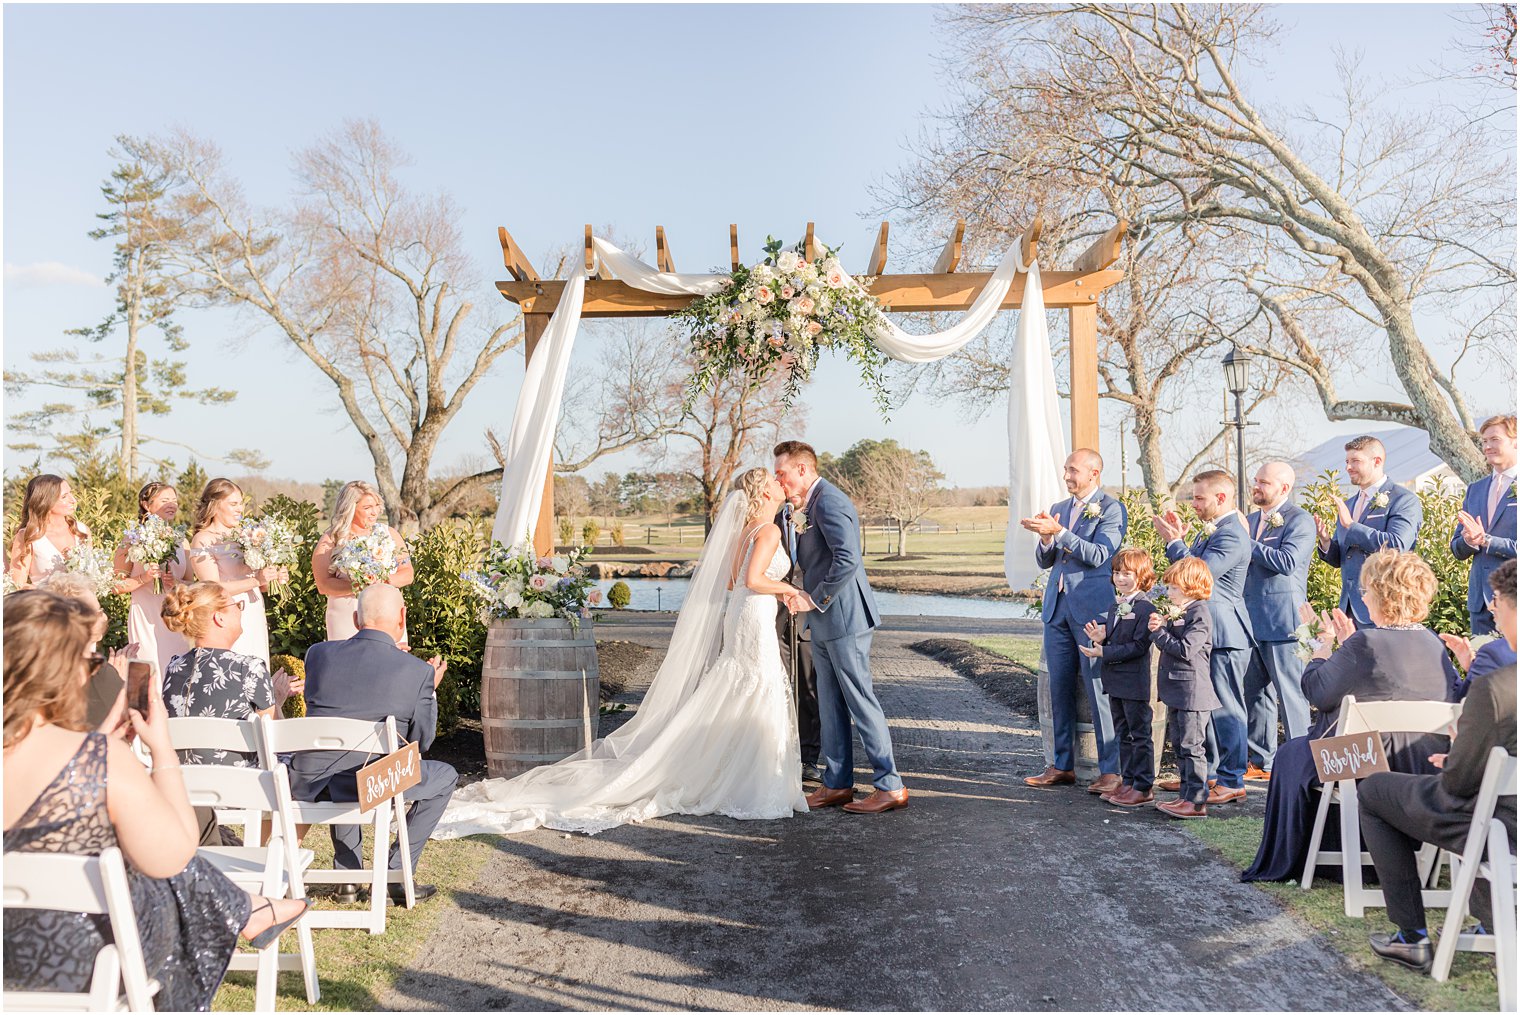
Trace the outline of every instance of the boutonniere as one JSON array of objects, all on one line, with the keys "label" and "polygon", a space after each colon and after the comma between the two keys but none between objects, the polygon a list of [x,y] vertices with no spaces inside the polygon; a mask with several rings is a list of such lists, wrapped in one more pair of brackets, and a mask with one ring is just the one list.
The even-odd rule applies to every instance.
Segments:
[{"label": "boutonniere", "polygon": [[1284,524],[1284,519],[1281,512],[1273,512],[1267,519],[1268,528],[1272,529],[1281,528]]},{"label": "boutonniere", "polygon": [[1387,508],[1390,499],[1387,492],[1380,492],[1371,499],[1370,506],[1373,508],[1378,509]]},{"label": "boutonniere", "polygon": [[1217,531],[1217,524],[1213,522],[1203,523],[1202,530],[1204,537],[1212,537]]},{"label": "boutonniere", "polygon": [[1182,607],[1172,602],[1163,592],[1162,594],[1153,595],[1151,600],[1154,610],[1159,614],[1169,623],[1182,619],[1184,612]]},{"label": "boutonniere", "polygon": [[1087,519],[1096,519],[1101,517],[1101,507],[1096,503],[1089,502],[1084,508],[1081,516]]},{"label": "boutonniere", "polygon": [[810,526],[809,520],[805,511],[798,509],[792,512],[792,525],[795,532],[799,535],[805,533]]},{"label": "boutonniere", "polygon": [[1515,502],[1520,494],[1520,484],[1512,483],[1508,492],[1508,498],[1511,502]]},{"label": "boutonniere", "polygon": [[1124,602],[1117,605],[1115,612],[1116,618],[1121,619],[1128,617],[1133,613],[1133,608],[1132,604],[1128,602]]}]

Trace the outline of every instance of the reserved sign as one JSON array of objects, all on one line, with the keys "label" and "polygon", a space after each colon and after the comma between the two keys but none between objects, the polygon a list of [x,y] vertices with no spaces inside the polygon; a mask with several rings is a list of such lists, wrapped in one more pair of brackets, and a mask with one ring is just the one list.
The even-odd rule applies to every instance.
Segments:
[{"label": "reserved sign", "polygon": [[415,743],[408,743],[396,752],[360,769],[357,774],[360,808],[361,812],[367,812],[420,783],[421,779],[421,764],[420,751]]},{"label": "reserved sign", "polygon": [[1365,732],[1311,741],[1310,746],[1319,779],[1324,783],[1362,778],[1372,774],[1390,771],[1379,732]]}]

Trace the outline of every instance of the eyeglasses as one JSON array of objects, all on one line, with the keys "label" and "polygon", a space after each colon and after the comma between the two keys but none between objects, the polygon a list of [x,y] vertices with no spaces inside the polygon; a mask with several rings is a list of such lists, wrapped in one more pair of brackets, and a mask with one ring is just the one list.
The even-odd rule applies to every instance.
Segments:
[{"label": "eyeglasses", "polygon": [[87,665],[87,675],[92,678],[101,668],[106,661],[107,656],[99,652],[92,652],[84,655],[84,658]]},{"label": "eyeglasses", "polygon": [[225,606],[220,608],[219,612],[236,607],[239,612],[243,612],[247,605],[245,600],[238,598],[230,600]]}]

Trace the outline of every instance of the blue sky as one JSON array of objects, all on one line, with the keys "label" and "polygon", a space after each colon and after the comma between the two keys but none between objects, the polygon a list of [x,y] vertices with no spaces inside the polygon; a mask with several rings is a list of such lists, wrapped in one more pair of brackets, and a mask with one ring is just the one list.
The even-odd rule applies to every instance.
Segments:
[{"label": "blue sky", "polygon": [[[113,136],[184,126],[219,143],[255,203],[282,203],[290,193],[289,155],[348,117],[373,117],[415,161],[408,180],[420,191],[446,190],[457,201],[480,266],[477,303],[495,305],[494,279],[502,276],[494,227],[505,224],[532,257],[579,236],[585,222],[608,223],[652,248],[655,224],[665,225],[680,269],[704,270],[727,261],[727,223],[738,222],[743,255],[753,260],[767,231],[793,237],[808,220],[860,270],[874,232],[868,187],[903,162],[925,114],[948,98],[939,58],[948,48],[931,6],[761,6],[14,6],[4,11],[4,364],[20,368],[30,352],[67,343],[62,330],[94,322],[109,309],[110,294],[95,281],[109,269],[108,245],[88,239]],[[212,453],[252,445],[273,459],[270,474],[306,480],[369,475],[370,462],[346,418],[331,412],[330,386],[282,337],[226,313],[185,313],[192,384],[235,387],[241,395],[231,407],[177,409],[165,430]],[[1430,61],[1461,27],[1448,6],[1303,6],[1277,12],[1291,32],[1264,77],[1278,102],[1297,105],[1333,91],[1333,48],[1363,49],[1368,69],[1394,77]],[[836,452],[863,436],[889,436],[932,452],[951,482],[968,485],[1003,482],[1005,435],[1000,409],[974,425],[962,422],[954,408],[917,395],[884,426],[846,364],[824,366],[809,393],[808,439]],[[480,454],[484,427],[505,428],[521,374],[521,358],[504,360],[448,433],[439,466]],[[601,347],[595,332],[584,332],[577,360],[590,363]],[[638,463],[626,455],[608,464],[623,470]],[[1372,383],[1366,394],[1390,394],[1386,384]],[[1110,443],[1118,420],[1104,422]]]}]

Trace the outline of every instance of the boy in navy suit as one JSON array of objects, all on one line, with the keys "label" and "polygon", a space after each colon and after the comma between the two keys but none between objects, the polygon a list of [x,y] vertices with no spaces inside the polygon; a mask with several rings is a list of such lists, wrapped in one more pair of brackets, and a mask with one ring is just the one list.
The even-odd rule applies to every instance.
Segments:
[{"label": "boy in navy suit", "polygon": [[1100,660],[1101,683],[1108,698],[1118,744],[1122,783],[1119,789],[1100,795],[1102,800],[1123,807],[1140,806],[1153,800],[1154,767],[1151,650],[1148,622],[1153,610],[1145,594],[1155,585],[1153,564],[1145,550],[1127,546],[1113,557],[1111,569],[1116,602],[1113,609],[1099,621],[1090,621],[1084,630],[1093,644],[1079,649],[1086,658]]},{"label": "boy in navy suit", "polygon": [[1418,496],[1388,480],[1384,472],[1387,451],[1378,439],[1366,435],[1354,438],[1345,445],[1348,479],[1360,489],[1351,499],[1336,500],[1337,520],[1333,531],[1325,520],[1315,515],[1319,558],[1342,571],[1339,607],[1361,629],[1373,626],[1360,591],[1360,573],[1367,558],[1383,548],[1412,551],[1423,521],[1423,508]]},{"label": "boy in navy suit", "polygon": [[1516,491],[1517,434],[1515,414],[1490,417],[1479,427],[1483,451],[1492,473],[1468,486],[1450,547],[1457,559],[1472,559],[1468,584],[1467,606],[1471,635],[1490,634],[1496,631],[1488,593],[1489,577],[1504,561],[1516,559],[1517,512]]},{"label": "boy in navy suit", "polygon": [[1207,813],[1208,786],[1204,737],[1213,711],[1221,706],[1211,677],[1212,622],[1208,602],[1213,590],[1213,577],[1207,565],[1198,557],[1186,557],[1172,564],[1166,572],[1168,595],[1172,608],[1181,607],[1180,615],[1168,617],[1157,611],[1147,620],[1152,642],[1159,650],[1158,697],[1169,707],[1168,728],[1180,775],[1179,797],[1174,801],[1154,805],[1171,817],[1182,819],[1203,818]]}]

